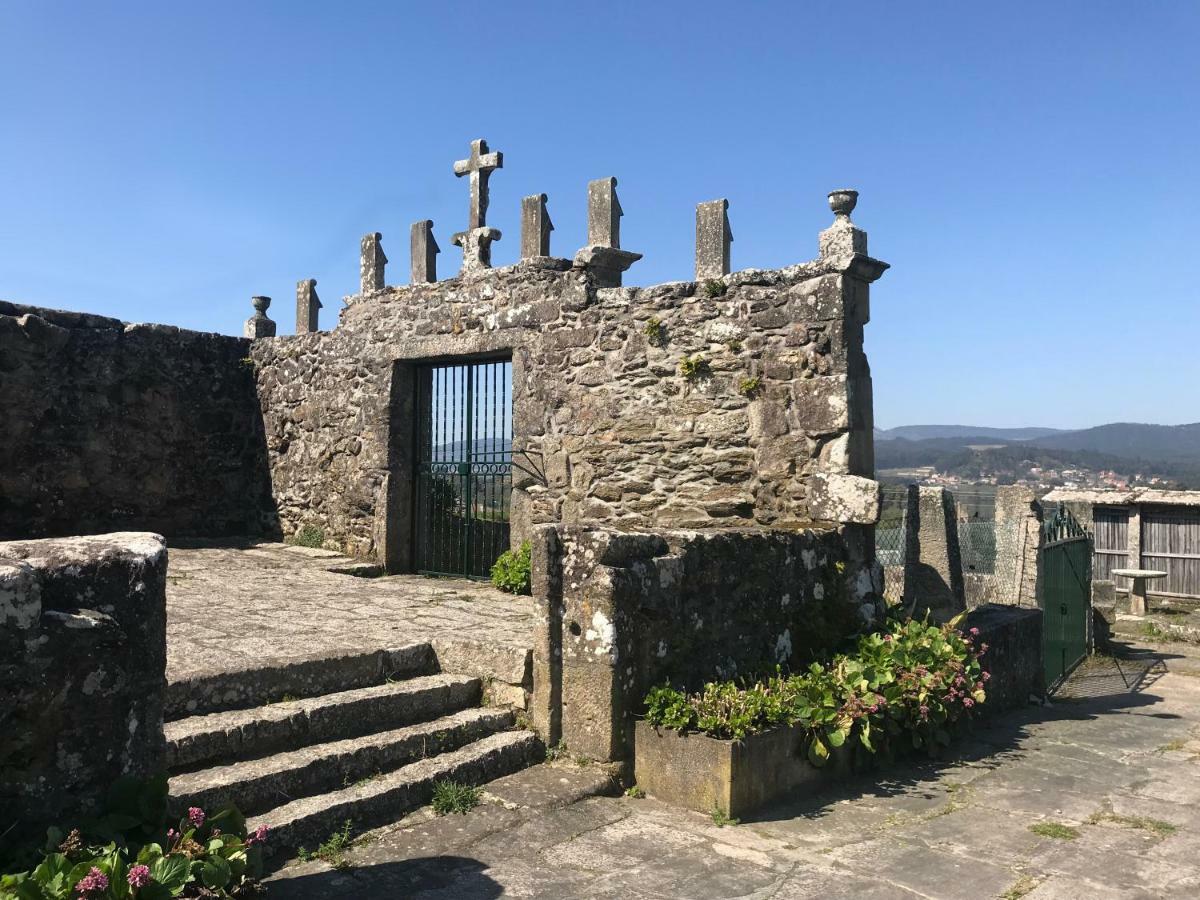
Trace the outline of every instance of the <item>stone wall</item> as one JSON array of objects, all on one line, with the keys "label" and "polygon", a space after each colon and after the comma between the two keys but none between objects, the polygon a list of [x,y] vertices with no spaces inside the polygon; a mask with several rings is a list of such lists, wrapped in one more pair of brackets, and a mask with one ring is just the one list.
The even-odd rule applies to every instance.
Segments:
[{"label": "stone wall", "polygon": [[250,367],[242,362],[249,354],[250,341],[156,325],[127,325],[114,319],[0,303],[0,538],[51,536],[139,528],[171,535],[257,534],[272,523],[261,418]]},{"label": "stone wall", "polygon": [[[586,266],[544,257],[439,282],[378,290],[350,297],[333,332],[257,340],[253,347],[274,488],[285,534],[308,524],[321,528],[332,546],[404,568],[412,474],[414,362],[421,360],[511,355],[514,371],[514,540],[527,537],[533,524],[589,522],[628,528],[794,527],[818,519],[809,503],[808,482],[815,472],[870,476],[873,468],[870,374],[862,347],[862,329],[868,318],[868,285],[883,267],[861,256],[833,257],[779,271],[748,270],[705,282],[679,282],[647,288],[602,288]],[[692,378],[682,372],[685,359],[696,369]]]},{"label": "stone wall", "polygon": [[37,826],[74,817],[89,811],[119,775],[145,777],[161,771],[164,748],[162,726],[166,658],[165,611],[166,548],[160,536],[140,533],[119,533],[89,537],[0,543],[0,846],[10,826],[23,838],[36,833]]},{"label": "stone wall", "polygon": [[876,603],[854,599],[845,536],[836,530],[777,531],[758,529],[715,532],[675,531],[631,533],[602,528],[542,527],[534,531],[534,593],[542,618],[534,645],[532,718],[551,744],[561,738],[572,751],[608,761],[628,758],[633,721],[650,686],[667,681],[696,690],[707,680],[760,674],[779,665],[794,669],[832,650],[882,612]]}]

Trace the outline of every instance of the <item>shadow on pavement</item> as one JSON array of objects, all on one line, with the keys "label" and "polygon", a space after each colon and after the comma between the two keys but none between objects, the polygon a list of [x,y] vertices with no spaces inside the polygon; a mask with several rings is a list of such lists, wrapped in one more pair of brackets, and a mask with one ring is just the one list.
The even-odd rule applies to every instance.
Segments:
[{"label": "shadow on pavement", "polygon": [[364,898],[403,898],[407,900],[488,900],[502,896],[503,887],[484,873],[487,866],[478,860],[456,856],[437,856],[315,872],[270,882],[267,886],[267,897],[273,900],[360,900]]}]

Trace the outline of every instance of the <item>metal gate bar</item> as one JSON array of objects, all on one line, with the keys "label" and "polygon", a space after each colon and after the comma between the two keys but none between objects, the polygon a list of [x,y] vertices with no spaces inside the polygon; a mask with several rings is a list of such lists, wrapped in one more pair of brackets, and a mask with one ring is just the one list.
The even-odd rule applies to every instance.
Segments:
[{"label": "metal gate bar", "polygon": [[422,367],[417,378],[417,415],[418,419],[416,504],[414,534],[416,569],[422,573],[487,578],[495,559],[509,547],[509,522],[512,476],[511,360],[488,361]]}]

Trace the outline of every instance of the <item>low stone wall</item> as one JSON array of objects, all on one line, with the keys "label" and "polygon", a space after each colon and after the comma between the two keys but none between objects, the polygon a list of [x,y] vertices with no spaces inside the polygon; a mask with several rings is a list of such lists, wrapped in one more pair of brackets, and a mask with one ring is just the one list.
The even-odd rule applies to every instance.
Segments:
[{"label": "low stone wall", "polygon": [[172,537],[259,534],[272,525],[270,485],[261,417],[251,365],[242,362],[249,356],[249,340],[158,325],[131,325],[106,317],[0,303],[0,539],[61,536],[133,529],[150,530]]},{"label": "low stone wall", "polygon": [[650,686],[666,681],[696,689],[706,681],[763,673],[778,664],[795,669],[834,647],[882,613],[877,589],[864,595],[854,560],[853,543],[843,531],[832,530],[624,533],[606,529],[546,525],[534,530],[534,592],[542,619],[534,644],[534,692],[530,716],[549,744],[561,738],[572,751],[603,760],[626,760],[631,750],[633,718]]},{"label": "low stone wall", "polygon": [[979,628],[978,642],[988,644],[988,649],[981,662],[990,676],[987,686],[987,701],[983,708],[989,714],[1027,705],[1031,696],[1045,696],[1045,674],[1043,658],[1043,615],[1040,609],[1025,609],[1007,605],[988,604],[971,610],[961,629]]},{"label": "low stone wall", "polygon": [[161,536],[142,533],[120,533],[90,537],[0,543],[0,843],[12,825],[12,835],[27,839],[39,827],[88,812],[120,775],[148,776],[162,769],[164,747],[162,721],[166,681],[165,592],[167,553]]}]

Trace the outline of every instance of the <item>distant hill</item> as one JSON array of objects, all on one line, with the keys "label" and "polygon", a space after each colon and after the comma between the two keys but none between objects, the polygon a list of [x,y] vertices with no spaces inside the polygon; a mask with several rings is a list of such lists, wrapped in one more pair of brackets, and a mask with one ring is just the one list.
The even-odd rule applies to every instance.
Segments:
[{"label": "distant hill", "polygon": [[1187,462],[1200,463],[1200,423],[1171,426],[1131,423],[1114,423],[1077,431],[1055,433],[1037,437],[1027,443],[1040,447],[1067,450],[1084,450],[1132,459],[1140,459],[1155,462]]},{"label": "distant hill", "polygon": [[876,429],[875,436],[877,440],[905,439],[913,441],[955,438],[984,438],[1011,441],[1027,440],[1062,433],[1060,429],[1037,427],[1015,428],[998,428],[978,426],[944,425],[912,425],[886,429]]}]

